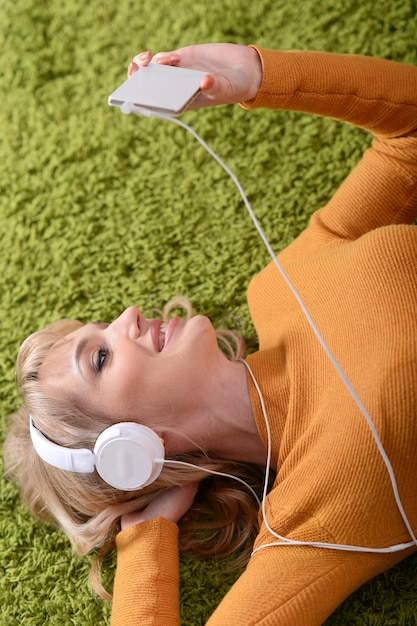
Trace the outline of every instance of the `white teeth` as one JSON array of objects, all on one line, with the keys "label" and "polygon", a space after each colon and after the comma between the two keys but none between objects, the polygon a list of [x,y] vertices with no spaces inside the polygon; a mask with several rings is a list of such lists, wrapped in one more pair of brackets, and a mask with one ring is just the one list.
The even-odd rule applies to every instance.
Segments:
[{"label": "white teeth", "polygon": [[164,346],[165,342],[165,335],[168,324],[168,322],[163,322],[160,327],[160,350],[162,350]]}]

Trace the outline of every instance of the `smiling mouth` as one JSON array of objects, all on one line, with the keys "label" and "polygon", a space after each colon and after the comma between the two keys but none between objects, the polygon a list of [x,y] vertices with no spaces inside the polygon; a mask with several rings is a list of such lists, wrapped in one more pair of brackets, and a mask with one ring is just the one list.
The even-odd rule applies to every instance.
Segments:
[{"label": "smiling mouth", "polygon": [[181,318],[174,317],[169,319],[169,321],[160,322],[160,325],[158,330],[159,346],[160,353],[171,340],[171,338],[181,321]]}]

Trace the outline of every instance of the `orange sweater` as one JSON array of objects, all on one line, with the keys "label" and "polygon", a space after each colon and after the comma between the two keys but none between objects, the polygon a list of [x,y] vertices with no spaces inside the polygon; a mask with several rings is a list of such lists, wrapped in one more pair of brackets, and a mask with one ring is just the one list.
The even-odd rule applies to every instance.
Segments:
[{"label": "orange sweater", "polygon": [[[413,528],[417,530],[417,502],[415,486],[417,471],[417,366],[417,228],[411,225],[417,214],[417,69],[383,60],[336,54],[259,50],[264,70],[263,83],[255,101],[243,106],[297,110],[338,118],[368,129],[375,135],[374,143],[326,207],[314,213],[307,230],[279,255],[282,263],[303,298],[315,322],[372,417],[394,468],[404,506]],[[260,341],[260,351],[248,358],[264,396],[271,426],[273,458],[278,468],[277,478],[267,498],[267,519],[276,532],[296,539],[380,547],[410,540],[395,503],[387,473],[366,423],[303,316],[296,301],[272,263],[251,281],[248,293],[249,306]],[[410,551],[380,555],[284,545],[262,549],[251,558],[247,568],[208,621],[209,626],[252,625],[311,626],[321,624],[355,588],[408,555]],[[174,626],[179,625],[177,525],[160,518],[128,529],[117,536],[118,564],[115,582],[112,626]],[[248,380],[258,430],[266,444],[265,426],[256,391]],[[263,523],[255,547],[274,540]]]}]

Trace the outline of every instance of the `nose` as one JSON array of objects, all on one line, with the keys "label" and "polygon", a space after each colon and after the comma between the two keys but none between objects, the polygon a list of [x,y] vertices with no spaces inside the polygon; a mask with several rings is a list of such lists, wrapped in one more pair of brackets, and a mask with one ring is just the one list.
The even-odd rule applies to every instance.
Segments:
[{"label": "nose", "polygon": [[141,330],[141,314],[138,308],[134,306],[130,306],[117,318],[112,323],[110,326],[111,329],[122,332],[128,334],[131,338],[135,339],[139,337]]}]

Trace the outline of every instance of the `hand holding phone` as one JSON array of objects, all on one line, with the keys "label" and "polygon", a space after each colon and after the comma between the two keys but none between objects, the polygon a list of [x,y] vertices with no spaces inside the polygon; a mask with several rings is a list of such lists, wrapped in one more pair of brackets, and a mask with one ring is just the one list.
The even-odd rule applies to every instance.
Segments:
[{"label": "hand holding phone", "polygon": [[188,46],[169,52],[160,52],[154,56],[148,51],[137,54],[133,59],[128,68],[128,75],[132,75],[152,63],[196,70],[204,72],[205,76],[201,81],[201,90],[198,96],[188,105],[187,109],[192,109],[223,104],[231,104],[251,100],[255,98],[261,85],[263,72],[261,63],[257,50],[252,47],[226,43],[211,43]]},{"label": "hand holding phone", "polygon": [[180,115],[199,93],[201,80],[206,72],[155,63],[151,63],[135,72],[109,96],[108,101],[109,105],[122,107],[126,102],[142,108],[174,116]]}]

